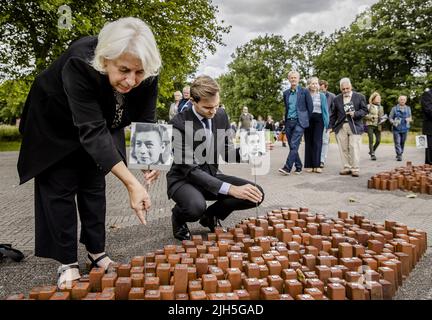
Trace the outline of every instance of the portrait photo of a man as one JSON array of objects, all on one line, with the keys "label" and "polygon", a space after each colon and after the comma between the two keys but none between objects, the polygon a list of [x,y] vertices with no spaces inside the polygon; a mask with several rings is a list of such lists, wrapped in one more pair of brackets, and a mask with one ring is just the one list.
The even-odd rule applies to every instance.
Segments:
[{"label": "portrait photo of a man", "polygon": [[259,157],[265,154],[266,150],[265,143],[265,131],[245,130],[240,133],[240,144],[241,160],[247,162],[249,159]]},{"label": "portrait photo of a man", "polygon": [[426,135],[417,135],[416,138],[416,148],[421,149],[423,149],[428,148],[427,139]]},{"label": "portrait photo of a man", "polygon": [[172,163],[172,149],[171,145],[172,129],[172,125],[144,123],[132,123],[131,128],[131,138],[129,164],[132,168],[144,169],[150,167],[149,166],[164,170],[164,166],[167,171]]}]

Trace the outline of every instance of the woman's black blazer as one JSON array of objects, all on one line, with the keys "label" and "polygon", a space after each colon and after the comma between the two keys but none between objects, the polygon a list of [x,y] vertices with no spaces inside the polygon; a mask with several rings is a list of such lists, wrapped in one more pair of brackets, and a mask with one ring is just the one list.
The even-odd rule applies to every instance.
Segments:
[{"label": "woman's black blazer", "polygon": [[125,119],[119,128],[111,129],[115,113],[115,97],[107,75],[102,74],[94,69],[90,64],[97,42],[97,37],[85,37],[76,41],[55,61],[45,70],[37,76],[31,88],[24,106],[19,129],[23,137],[17,166],[21,184],[26,182],[74,151],[81,147],[93,158],[99,170],[108,173],[114,165],[121,161],[126,161],[126,155],[124,129],[131,121],[140,122],[155,122],[158,78],[154,77],[149,78],[125,95],[126,101]]}]

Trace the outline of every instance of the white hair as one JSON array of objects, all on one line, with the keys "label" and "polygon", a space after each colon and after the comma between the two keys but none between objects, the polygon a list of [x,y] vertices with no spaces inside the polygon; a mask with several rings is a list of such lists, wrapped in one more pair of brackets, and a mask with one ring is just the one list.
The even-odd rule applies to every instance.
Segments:
[{"label": "white hair", "polygon": [[95,50],[95,55],[91,63],[94,69],[102,73],[106,73],[104,59],[113,60],[125,53],[129,53],[134,55],[140,59],[142,63],[144,71],[144,79],[158,74],[161,67],[161,58],[153,33],[147,24],[138,18],[130,17],[126,17],[106,24],[99,33],[98,38],[98,43]]},{"label": "white hair", "polygon": [[310,77],[307,81],[307,85],[309,85],[314,81],[320,82],[319,81],[318,77],[312,76],[314,77]]},{"label": "white hair", "polygon": [[351,82],[349,78],[342,78],[340,81],[340,88],[343,84],[347,84],[351,86],[352,88],[352,86]]},{"label": "white hair", "polygon": [[288,73],[288,79],[292,74],[296,74],[299,79],[300,79],[300,73],[298,71],[292,70]]}]

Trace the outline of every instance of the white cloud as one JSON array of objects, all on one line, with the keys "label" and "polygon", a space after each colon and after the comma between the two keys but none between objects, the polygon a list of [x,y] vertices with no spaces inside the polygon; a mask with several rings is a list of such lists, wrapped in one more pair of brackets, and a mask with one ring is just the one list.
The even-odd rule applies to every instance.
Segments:
[{"label": "white cloud", "polygon": [[219,7],[218,20],[224,20],[226,25],[232,25],[231,32],[223,37],[223,41],[227,46],[219,46],[214,55],[209,55],[200,65],[197,74],[206,74],[215,77],[228,71],[227,65],[232,61],[231,56],[237,48],[260,35],[271,34],[280,34],[287,40],[297,33],[303,34],[309,31],[323,31],[328,35],[344,26],[348,26],[354,21],[355,16],[379,0],[305,0],[301,1],[285,0],[213,0],[214,4]]}]

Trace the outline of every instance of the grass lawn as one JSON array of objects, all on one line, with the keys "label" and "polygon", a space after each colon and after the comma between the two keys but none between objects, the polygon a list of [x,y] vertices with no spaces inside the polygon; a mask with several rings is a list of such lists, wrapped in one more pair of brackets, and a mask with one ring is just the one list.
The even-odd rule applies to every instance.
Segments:
[{"label": "grass lawn", "polygon": [[22,142],[16,141],[0,141],[0,152],[9,151],[19,151],[21,143]]},{"label": "grass lawn", "polygon": [[[21,142],[17,141],[11,141],[13,142],[5,141],[0,141],[0,152],[13,151],[19,151],[20,149]],[[130,141],[126,141],[127,148],[130,144]]]},{"label": "grass lawn", "polygon": [[[4,141],[0,141],[0,152],[7,151],[19,151],[20,147],[20,142],[12,141],[14,142]],[[389,131],[384,131],[381,135],[381,144],[393,144],[393,134]],[[413,132],[409,132],[406,142],[406,146],[415,146],[415,136],[420,133]],[[362,143],[368,145],[368,138],[367,134],[362,134]],[[335,135],[332,133],[330,137],[330,143],[336,143]],[[130,141],[129,139],[126,139],[126,144],[129,148]]]},{"label": "grass lawn", "polygon": [[[385,131],[381,132],[381,144],[389,144],[393,145],[394,144],[393,140],[393,136],[392,132],[388,131]],[[405,146],[416,146],[415,137],[417,135],[421,133],[415,132],[409,132],[406,142],[405,141]],[[369,144],[368,140],[368,136],[366,132],[362,136],[362,143],[367,145]],[[330,134],[330,143],[336,143],[335,133]]]}]

